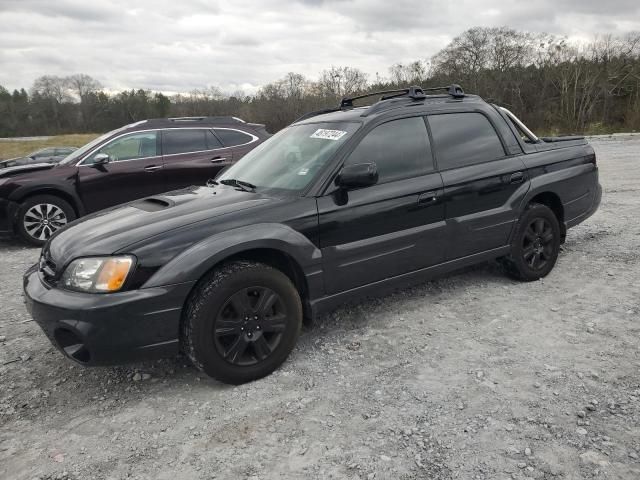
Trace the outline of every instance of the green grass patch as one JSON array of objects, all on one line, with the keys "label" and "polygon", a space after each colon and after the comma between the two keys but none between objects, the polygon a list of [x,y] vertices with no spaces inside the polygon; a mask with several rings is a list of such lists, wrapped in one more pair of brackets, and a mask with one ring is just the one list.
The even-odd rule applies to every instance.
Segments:
[{"label": "green grass patch", "polygon": [[0,141],[0,159],[4,159],[18,157],[26,155],[36,150],[48,147],[59,147],[68,146],[81,147],[101,134],[91,133],[89,134],[74,134],[53,136],[42,140],[4,140]]}]

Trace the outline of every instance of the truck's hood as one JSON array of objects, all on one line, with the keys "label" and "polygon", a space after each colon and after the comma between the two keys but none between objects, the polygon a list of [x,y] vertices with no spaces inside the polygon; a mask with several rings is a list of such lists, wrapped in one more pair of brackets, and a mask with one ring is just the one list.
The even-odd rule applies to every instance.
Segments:
[{"label": "truck's hood", "polygon": [[52,163],[37,163],[39,164],[21,165],[4,168],[0,169],[0,178],[4,177],[11,176],[25,172],[48,169],[52,168],[56,165]]},{"label": "truck's hood", "polygon": [[135,201],[84,217],[55,234],[45,248],[58,267],[62,267],[74,258],[95,255],[107,255],[120,251],[126,251],[126,247],[140,241],[198,222],[204,221],[230,213],[257,207],[277,200],[271,197],[243,191],[227,186],[220,186],[214,189],[206,187],[192,187]]}]

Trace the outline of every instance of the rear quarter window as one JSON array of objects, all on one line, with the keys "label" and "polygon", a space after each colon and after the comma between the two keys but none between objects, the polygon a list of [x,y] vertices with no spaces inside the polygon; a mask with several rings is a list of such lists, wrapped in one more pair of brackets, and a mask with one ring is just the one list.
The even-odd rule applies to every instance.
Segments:
[{"label": "rear quarter window", "polygon": [[249,143],[253,140],[253,137],[247,133],[236,130],[231,129],[227,129],[217,128],[219,129],[214,129],[217,136],[223,142],[224,146],[229,147],[241,145]]},{"label": "rear quarter window", "polygon": [[428,119],[433,139],[434,148],[439,169],[443,170],[481,163],[505,157],[504,148],[493,126],[485,116],[476,112],[468,112],[466,113],[456,113],[429,115]]}]

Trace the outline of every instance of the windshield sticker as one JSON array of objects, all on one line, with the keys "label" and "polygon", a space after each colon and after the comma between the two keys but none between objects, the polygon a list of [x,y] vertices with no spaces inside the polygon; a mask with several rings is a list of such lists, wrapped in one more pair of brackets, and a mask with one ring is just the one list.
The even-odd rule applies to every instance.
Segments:
[{"label": "windshield sticker", "polygon": [[336,130],[322,129],[317,129],[309,138],[314,138],[331,140],[336,141],[348,133],[345,131]]},{"label": "windshield sticker", "polygon": [[308,168],[304,168],[300,170],[299,169],[298,175],[303,176],[307,175],[307,174],[309,170]]}]

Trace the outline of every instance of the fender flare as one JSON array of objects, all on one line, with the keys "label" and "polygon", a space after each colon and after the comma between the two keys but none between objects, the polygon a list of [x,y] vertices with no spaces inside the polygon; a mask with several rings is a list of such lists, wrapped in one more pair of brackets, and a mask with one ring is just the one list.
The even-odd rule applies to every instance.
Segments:
[{"label": "fender flare", "polygon": [[155,273],[145,284],[143,288],[148,288],[180,283],[195,282],[216,265],[225,259],[244,251],[263,248],[278,250],[290,256],[299,266],[305,276],[321,273],[322,257],[320,249],[305,236],[288,226],[277,223],[262,223],[242,227],[218,233],[195,244],[172,259]]},{"label": "fender flare", "polygon": [[79,217],[86,214],[83,203],[75,191],[71,188],[66,188],[58,184],[35,184],[33,185],[27,185],[19,187],[10,194],[9,200],[16,203],[20,203],[27,197],[37,195],[57,195],[64,199],[71,199],[72,207],[74,207]]}]

